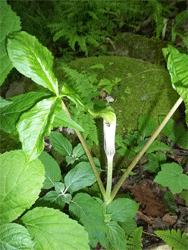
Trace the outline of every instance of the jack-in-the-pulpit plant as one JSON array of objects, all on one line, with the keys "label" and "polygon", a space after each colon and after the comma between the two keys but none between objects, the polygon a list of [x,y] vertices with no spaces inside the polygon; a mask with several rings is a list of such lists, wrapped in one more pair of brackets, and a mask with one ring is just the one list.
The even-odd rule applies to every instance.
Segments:
[{"label": "jack-in-the-pulpit plant", "polygon": [[[53,71],[53,63],[54,59],[50,51],[39,43],[36,38],[23,31],[10,34],[7,24],[3,18],[2,22],[7,30],[4,40],[5,51],[8,51],[7,57],[14,67],[21,73],[48,90],[48,92],[32,92],[13,97],[10,101],[0,98],[1,129],[8,133],[18,133],[22,146],[22,150],[15,150],[0,155],[0,181],[2,185],[0,199],[0,249],[5,249],[7,245],[15,249],[54,250],[71,250],[78,249],[85,250],[94,249],[99,242],[106,249],[119,249],[123,250],[134,249],[141,250],[141,241],[142,227],[137,228],[136,223],[133,219],[138,211],[139,204],[128,198],[120,197],[116,198],[116,194],[130,172],[158,135],[183,100],[185,102],[186,114],[188,114],[188,76],[187,72],[188,56],[180,54],[176,49],[170,46],[165,51],[168,58],[168,66],[172,79],[173,85],[181,96],[159,127],[128,168],[111,193],[113,162],[115,151],[115,141],[116,117],[113,110],[108,106],[98,106],[97,110],[94,105],[88,105],[88,102],[69,86],[61,88],[59,84],[60,80]],[[94,160],[81,133],[84,132],[83,128],[72,120],[66,105],[67,97],[95,118],[100,117],[104,119],[104,148],[107,158],[108,169],[106,191],[100,176],[100,168],[95,166]],[[47,153],[43,151],[44,147],[44,136],[50,135],[51,144],[60,148],[60,152],[71,158],[73,152],[75,157],[79,155],[81,147],[76,146],[73,150],[70,142],[61,135],[61,143],[57,132],[53,133],[50,131],[55,127],[69,127],[75,130],[88,157],[89,162],[84,158],[76,165],[72,165],[72,169],[62,178],[60,168],[53,158]],[[97,196],[90,195],[96,186],[91,186],[97,181]],[[7,15],[8,7],[4,6],[3,17],[12,15]],[[47,194],[43,196],[41,189],[48,189]],[[67,214],[67,210],[72,215],[72,220]],[[66,213],[62,212],[66,202]],[[181,189],[187,189],[185,184]],[[101,197],[98,191],[98,186],[101,192]],[[94,102],[92,98],[90,104]]]},{"label": "jack-in-the-pulpit plant", "polygon": [[110,123],[108,123],[104,118],[103,120],[103,124],[104,142],[104,149],[106,154],[107,160],[107,182],[106,193],[105,202],[107,205],[110,201],[111,190],[112,184],[113,163],[113,158],[115,154],[115,140],[116,122],[116,115],[114,115],[114,120]]}]

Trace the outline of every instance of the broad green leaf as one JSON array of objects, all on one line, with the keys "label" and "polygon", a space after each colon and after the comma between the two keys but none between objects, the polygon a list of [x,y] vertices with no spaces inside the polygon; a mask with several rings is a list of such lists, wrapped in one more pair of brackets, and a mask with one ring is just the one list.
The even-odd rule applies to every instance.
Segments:
[{"label": "broad green leaf", "polygon": [[37,207],[32,210],[28,211],[25,215],[21,217],[21,220],[28,230],[35,244],[34,246],[34,250],[73,250],[77,249],[88,250],[90,249],[88,243],[88,236],[83,227],[73,220],[69,218],[66,214],[54,209],[50,208],[41,207]]},{"label": "broad green leaf", "polygon": [[79,193],[75,195],[75,196],[69,207],[69,210],[71,214],[77,218],[78,218],[79,222],[83,225],[85,229],[88,233],[90,242],[89,241],[90,246],[94,248],[99,241],[101,240],[105,240],[105,234],[107,229],[106,225],[104,221],[105,220],[104,215],[104,210],[103,205],[102,205],[94,198],[85,193]]},{"label": "broad green leaf", "polygon": [[155,119],[148,115],[142,115],[139,117],[138,124],[138,129],[140,132],[142,136],[146,137],[152,135],[156,128],[157,123],[156,123]]},{"label": "broad green leaf", "polygon": [[36,37],[32,36],[26,32],[22,31],[15,33],[11,34],[8,39],[7,50],[8,48],[8,54],[13,65],[19,72],[28,77],[38,84],[48,89],[58,95],[58,83],[56,78],[53,72],[53,59],[52,53],[37,40]]},{"label": "broad green leaf", "polygon": [[25,210],[25,209],[29,209],[38,197],[43,184],[44,178],[45,173],[43,164],[37,159],[28,163],[28,162],[24,153],[21,149],[17,151],[13,151],[7,152],[1,155],[0,156],[0,181],[1,185],[0,204],[0,222],[5,223],[10,222],[18,218]]},{"label": "broad green leaf", "polygon": [[39,102],[31,109],[27,112],[21,115],[21,116],[17,125],[17,127],[19,134],[20,140],[22,143],[22,147],[25,153],[26,153],[30,160],[32,160],[38,157],[42,152],[44,148],[44,136],[48,136],[49,135],[52,128],[52,125],[54,117],[56,112],[59,111],[59,104],[62,100],[60,98],[52,97],[53,98],[45,99]]},{"label": "broad green leaf", "polygon": [[3,107],[2,105],[0,108],[0,119],[1,121],[0,126],[1,130],[2,130],[8,133],[15,133],[17,132],[16,127],[16,122],[17,124],[19,118],[22,113],[30,109],[36,103],[40,100],[44,98],[49,96],[49,94],[40,92],[31,92],[29,93],[16,96],[11,99],[11,104]]},{"label": "broad green leaf", "polygon": [[181,166],[175,163],[169,163],[162,165],[162,169],[155,178],[154,180],[155,182],[164,186],[169,187],[170,191],[174,194],[176,193],[180,193],[183,189],[188,189],[188,176],[184,174],[183,175],[183,170]]},{"label": "broad green leaf", "polygon": [[57,151],[64,156],[70,156],[72,152],[72,146],[68,139],[64,137],[61,133],[53,131],[50,134],[50,142],[56,151]]},{"label": "broad green leaf", "polygon": [[0,98],[0,108],[2,108],[9,105],[13,103],[14,102],[8,101],[6,100],[1,97]]},{"label": "broad green leaf", "polygon": [[8,223],[0,225],[0,249],[5,250],[21,250],[19,249],[28,250],[33,250],[33,246],[34,244],[32,241],[28,231],[27,230],[24,226],[14,223]]},{"label": "broad green leaf", "polygon": [[138,210],[139,204],[135,202],[130,199],[126,198],[117,198],[111,203],[107,206],[107,213],[111,214],[112,221],[113,220],[119,222],[124,222],[135,217]]},{"label": "broad green leaf", "polygon": [[45,180],[43,184],[43,189],[48,189],[54,186],[55,184],[55,182],[57,182],[61,180],[61,171],[59,166],[52,156],[50,156],[47,152],[43,151],[39,157],[39,158],[43,164],[45,168]]},{"label": "broad green leaf", "polygon": [[84,130],[80,125],[75,122],[69,117],[65,111],[65,110],[61,109],[63,110],[60,110],[60,111],[56,113],[53,124],[54,127],[67,127],[77,130],[84,132]]},{"label": "broad green leaf", "polygon": [[91,186],[95,181],[96,183],[96,178],[94,173],[89,162],[82,162],[78,164],[75,167],[68,172],[64,179],[64,182],[67,189],[70,193],[77,191],[88,186]]},{"label": "broad green leaf", "polygon": [[107,223],[107,238],[113,247],[116,249],[126,250],[126,239],[124,231],[118,224],[118,223],[114,221],[111,221]]},{"label": "broad green leaf", "polygon": [[1,86],[10,71],[13,67],[13,66],[8,56],[6,48],[6,39],[9,34],[15,31],[19,31],[21,28],[20,23],[20,19],[16,14],[16,13],[11,10],[11,6],[7,4],[7,1],[1,1],[0,4],[0,14],[1,12],[0,19],[0,35],[1,39],[0,44],[0,59],[1,63],[0,76],[0,86]]},{"label": "broad green leaf", "polygon": [[188,70],[187,72],[188,66],[188,55],[179,53],[178,49],[177,51],[173,46],[168,45],[168,48],[164,48],[163,50],[163,54],[168,58],[167,63],[167,67],[170,74],[173,87],[177,90],[178,93],[182,98],[185,103],[186,111],[185,109],[186,117],[186,122],[188,125]]}]

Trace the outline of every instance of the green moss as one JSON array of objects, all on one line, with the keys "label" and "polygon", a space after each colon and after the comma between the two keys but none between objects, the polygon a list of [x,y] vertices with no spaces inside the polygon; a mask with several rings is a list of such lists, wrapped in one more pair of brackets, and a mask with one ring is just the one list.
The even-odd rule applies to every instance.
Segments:
[{"label": "green moss", "polygon": [[133,130],[137,130],[138,117],[142,114],[148,114],[154,117],[158,122],[158,117],[161,115],[166,115],[175,103],[178,98],[176,91],[172,88],[169,74],[164,68],[139,60],[127,57],[111,57],[104,56],[100,57],[96,57],[84,59],[79,59],[70,63],[70,66],[78,70],[82,69],[91,71],[90,66],[97,63],[102,63],[105,68],[105,72],[100,69],[95,69],[98,73],[98,80],[105,78],[112,80],[119,76],[122,79],[117,89],[112,91],[111,95],[114,99],[114,102],[110,104],[115,110],[117,117],[117,133],[121,134],[125,132],[129,129]]}]

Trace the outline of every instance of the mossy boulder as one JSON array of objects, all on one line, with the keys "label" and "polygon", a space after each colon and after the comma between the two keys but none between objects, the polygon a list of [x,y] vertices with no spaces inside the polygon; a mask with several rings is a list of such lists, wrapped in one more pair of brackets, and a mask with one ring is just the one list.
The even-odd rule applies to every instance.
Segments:
[{"label": "mossy boulder", "polygon": [[116,90],[112,90],[111,95],[115,101],[110,104],[114,109],[117,116],[117,133],[121,134],[129,129],[136,130],[139,116],[142,114],[148,114],[154,117],[157,122],[160,115],[166,115],[175,103],[178,98],[176,91],[172,87],[169,74],[165,68],[137,59],[126,57],[116,57],[102,56],[98,57],[79,59],[70,63],[71,67],[78,70],[92,71],[89,66],[100,63],[104,65],[105,70],[99,69],[95,69],[98,74],[98,81],[103,78],[113,80],[117,77],[122,79],[121,80]]}]

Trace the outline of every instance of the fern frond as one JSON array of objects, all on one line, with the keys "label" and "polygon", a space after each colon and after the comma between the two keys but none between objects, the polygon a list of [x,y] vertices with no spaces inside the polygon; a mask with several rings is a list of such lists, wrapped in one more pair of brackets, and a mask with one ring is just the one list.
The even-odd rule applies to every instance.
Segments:
[{"label": "fern frond", "polygon": [[[84,139],[87,139],[89,144],[93,144],[94,141],[98,146],[98,137],[97,128],[94,120],[92,116],[84,111],[77,107],[77,108],[72,109],[72,110],[71,114],[74,120],[75,121],[81,126],[84,128],[84,132],[83,135]],[[79,113],[78,114],[78,109],[80,109]],[[75,115],[74,113],[75,111]]]},{"label": "fern frond", "polygon": [[173,248],[173,250],[187,250],[188,248],[188,238],[185,232],[181,236],[181,233],[179,229],[177,231],[173,229],[170,231],[171,230],[159,231],[161,230],[155,231],[155,235],[156,234],[166,242],[169,246]]},{"label": "fern frond", "polygon": [[80,73],[76,70],[72,69],[68,66],[66,65],[61,66],[68,77],[69,81],[69,87],[75,91],[79,95],[82,100],[84,104],[88,106],[88,108],[92,109],[93,108],[92,104],[93,106],[91,99],[99,95],[99,92],[97,92],[97,86],[95,86],[96,79],[96,75],[94,74],[92,78],[91,75],[87,76],[87,74]]},{"label": "fern frond", "polygon": [[142,250],[141,245],[142,237],[141,239],[143,228],[141,227],[139,227],[135,229],[129,236],[127,242],[127,250]]}]

